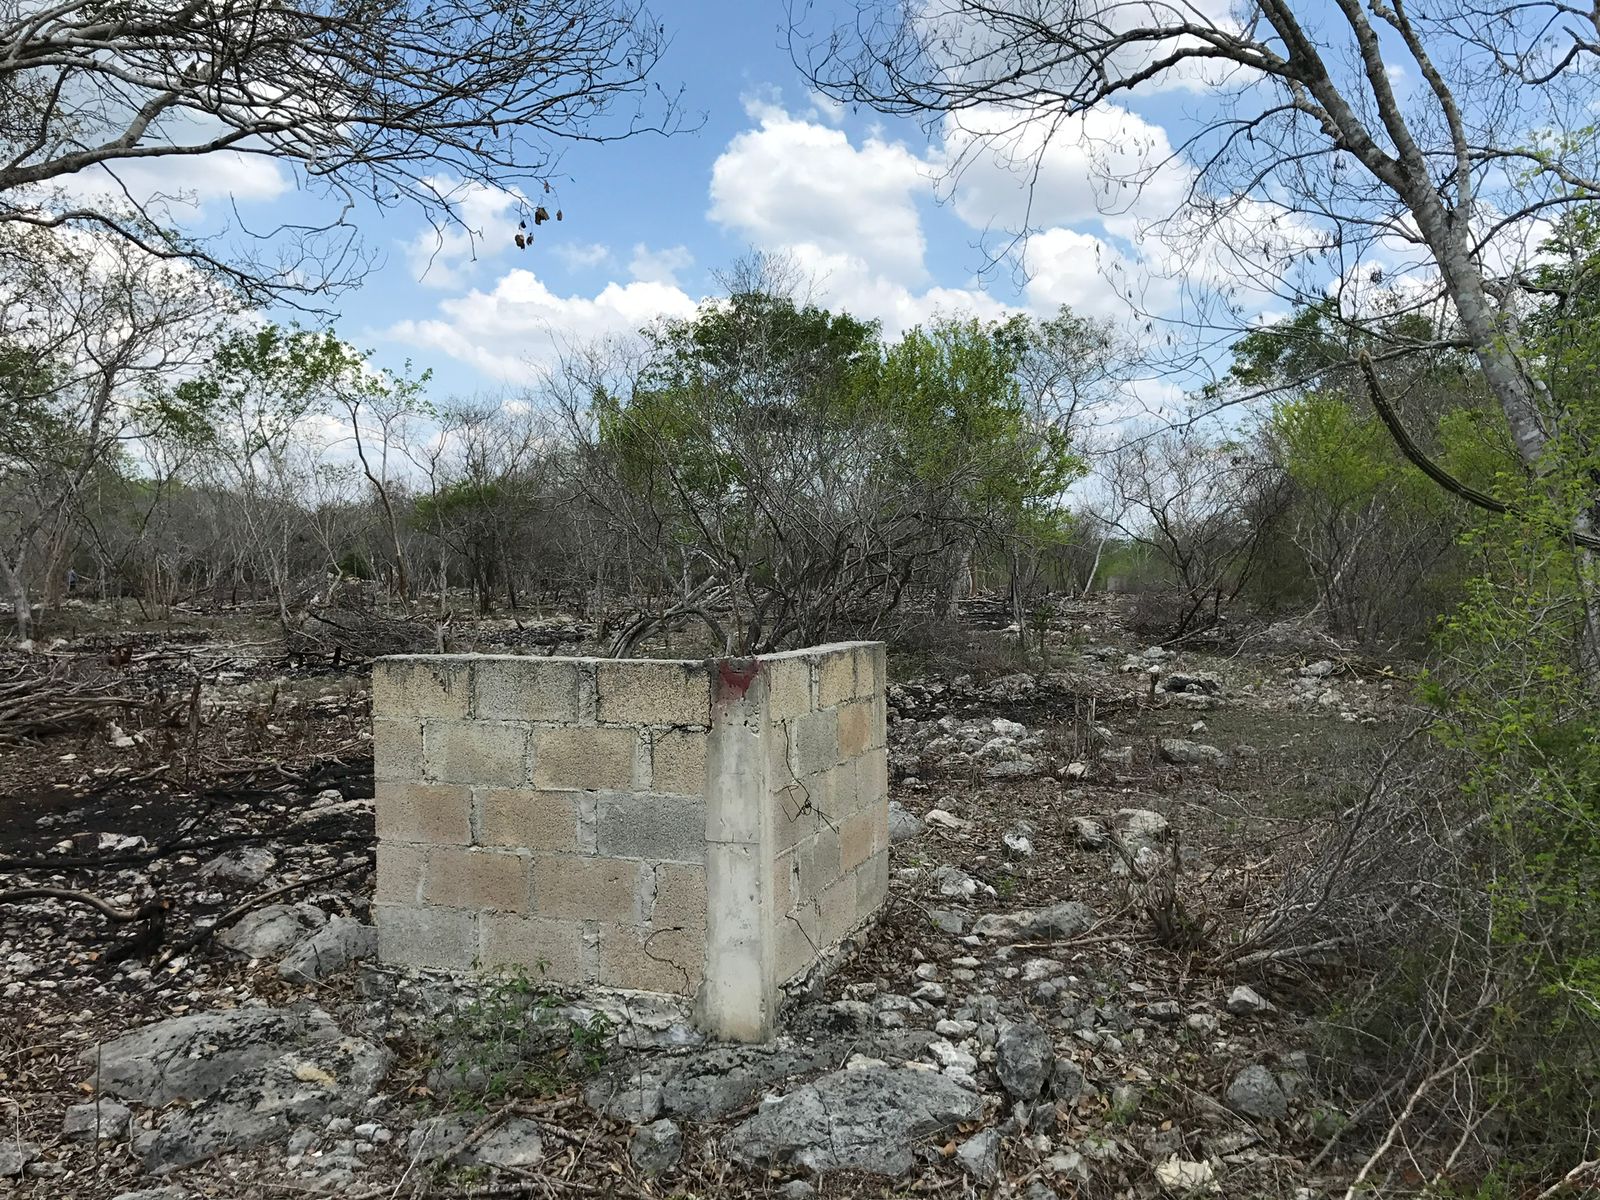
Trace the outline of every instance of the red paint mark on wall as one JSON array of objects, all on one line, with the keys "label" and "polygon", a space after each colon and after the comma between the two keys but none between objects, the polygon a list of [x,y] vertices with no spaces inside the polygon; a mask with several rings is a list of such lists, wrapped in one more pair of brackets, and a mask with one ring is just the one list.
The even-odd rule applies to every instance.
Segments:
[{"label": "red paint mark on wall", "polygon": [[722,700],[737,699],[743,697],[761,670],[759,659],[748,658],[746,659],[722,659],[717,661],[717,674],[718,680],[717,699]]}]

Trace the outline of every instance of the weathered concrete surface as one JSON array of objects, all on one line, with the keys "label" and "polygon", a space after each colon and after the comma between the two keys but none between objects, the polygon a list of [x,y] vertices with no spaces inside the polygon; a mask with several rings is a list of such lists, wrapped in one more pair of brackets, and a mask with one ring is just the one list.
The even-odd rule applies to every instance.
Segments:
[{"label": "weathered concrete surface", "polygon": [[[380,957],[390,963],[453,970],[520,965],[553,982],[672,993],[695,999],[701,1028],[722,1039],[757,1042],[772,1036],[782,984],[804,974],[873,915],[887,895],[889,834],[884,650],[877,643],[846,643],[760,658],[688,661],[527,658],[494,655],[398,656],[374,664],[374,720],[378,873],[374,909]],[[284,970],[293,979],[313,979],[323,956],[315,943]],[[346,947],[328,934],[333,959]]]}]

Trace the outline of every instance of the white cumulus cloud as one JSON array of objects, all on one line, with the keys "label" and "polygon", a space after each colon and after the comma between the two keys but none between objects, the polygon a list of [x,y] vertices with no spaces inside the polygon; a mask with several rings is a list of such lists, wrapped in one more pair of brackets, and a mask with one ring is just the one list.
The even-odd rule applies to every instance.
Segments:
[{"label": "white cumulus cloud", "polygon": [[400,344],[434,349],[471,365],[490,378],[507,383],[527,383],[537,378],[540,366],[551,364],[571,347],[612,335],[634,332],[661,316],[687,317],[695,311],[695,300],[673,284],[638,280],[625,284],[610,282],[594,296],[557,294],[530,269],[516,268],[503,275],[491,290],[472,289],[463,295],[443,300],[434,318],[401,321],[389,328],[386,336]]},{"label": "white cumulus cloud", "polygon": [[709,214],[714,221],[768,250],[803,244],[814,246],[824,253],[853,255],[866,261],[874,271],[911,285],[926,280],[925,241],[917,208],[917,198],[930,194],[929,166],[901,144],[870,136],[857,146],[843,130],[792,115],[773,104],[753,101],[746,107],[759,126],[736,135],[713,165]]}]

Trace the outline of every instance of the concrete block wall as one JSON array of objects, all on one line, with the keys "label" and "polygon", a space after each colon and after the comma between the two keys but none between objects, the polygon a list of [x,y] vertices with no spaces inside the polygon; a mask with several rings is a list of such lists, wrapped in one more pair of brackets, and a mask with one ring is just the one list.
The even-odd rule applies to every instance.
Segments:
[{"label": "concrete block wall", "polygon": [[804,971],[822,950],[839,942],[885,901],[888,879],[888,807],[884,652],[881,643],[829,647],[763,659],[770,672],[767,751],[769,789],[773,803],[774,913],[778,921],[776,948],[778,976],[785,981]]},{"label": "concrete block wall", "polygon": [[457,970],[520,964],[556,982],[669,992],[695,997],[701,1024],[716,1036],[760,1041],[773,1031],[779,988],[872,915],[886,895],[888,848],[883,646],[849,643],[754,659],[697,661],[621,660],[473,655],[391,657],[375,663],[373,693],[378,852],[376,910],[381,956],[392,963]]}]

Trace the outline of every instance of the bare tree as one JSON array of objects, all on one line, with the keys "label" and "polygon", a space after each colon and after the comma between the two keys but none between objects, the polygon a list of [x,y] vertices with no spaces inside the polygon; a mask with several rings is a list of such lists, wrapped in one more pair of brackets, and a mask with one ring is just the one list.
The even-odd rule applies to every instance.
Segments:
[{"label": "bare tree", "polygon": [[[358,207],[412,204],[439,227],[463,227],[455,207],[459,183],[510,189],[524,202],[526,228],[504,234],[525,246],[543,220],[555,146],[562,140],[604,141],[678,126],[677,102],[649,82],[665,42],[664,31],[635,0],[240,0],[232,3],[70,0],[42,4],[5,0],[0,3],[0,223],[89,228],[133,241],[153,256],[186,258],[222,274],[257,299],[313,298],[331,284],[352,282],[365,266],[356,244]],[[219,152],[266,157],[295,171],[300,185],[331,200],[325,219],[280,228],[234,245],[198,244],[169,229],[161,208],[123,183],[117,172],[132,163]],[[97,169],[127,200],[118,210],[74,201],[60,186]]]},{"label": "bare tree", "polygon": [[[121,243],[102,244],[81,236],[12,229],[0,234],[0,459],[0,576],[11,597],[19,638],[31,638],[33,563],[42,547],[63,545],[62,531],[87,480],[130,440],[192,421],[194,408],[174,394],[170,381],[201,361],[217,322],[230,312],[228,300],[187,267],[159,262]],[[55,574],[59,563],[47,562],[46,574]]]},{"label": "bare tree", "polygon": [[[1521,462],[1570,522],[1571,539],[1591,557],[1596,533],[1595,497],[1562,497],[1564,402],[1542,383],[1518,322],[1531,225],[1600,194],[1600,142],[1586,131],[1600,38],[1594,12],[1552,0],[1513,5],[1402,0],[1370,4],[1340,0],[1312,12],[1283,0],[1253,0],[1238,11],[1158,0],[864,0],[855,25],[807,51],[807,75],[834,99],[949,121],[968,149],[997,144],[1013,159],[1072,131],[1079,116],[1165,86],[1204,82],[1217,103],[1165,163],[1131,155],[1120,182],[1137,186],[1164,168],[1186,183],[1184,203],[1161,230],[1181,244],[1184,272],[1209,254],[1225,261],[1228,277],[1205,290],[1212,305],[1187,315],[1193,328],[1240,329],[1260,308],[1264,292],[1303,298],[1337,288],[1348,319],[1361,320],[1362,291],[1401,273],[1417,307],[1443,303],[1453,314],[1450,337],[1473,354],[1510,428]],[[1600,597],[1589,594],[1584,642],[1591,680],[1600,674]],[[1414,350],[1401,339],[1386,355]]]},{"label": "bare tree", "polygon": [[1133,436],[1102,464],[1116,522],[1127,537],[1154,552],[1171,570],[1177,589],[1176,608],[1162,620],[1173,638],[1213,627],[1251,578],[1262,533],[1262,518],[1277,506],[1252,505],[1251,501],[1281,489],[1279,475],[1237,443],[1207,438],[1196,425]]}]

